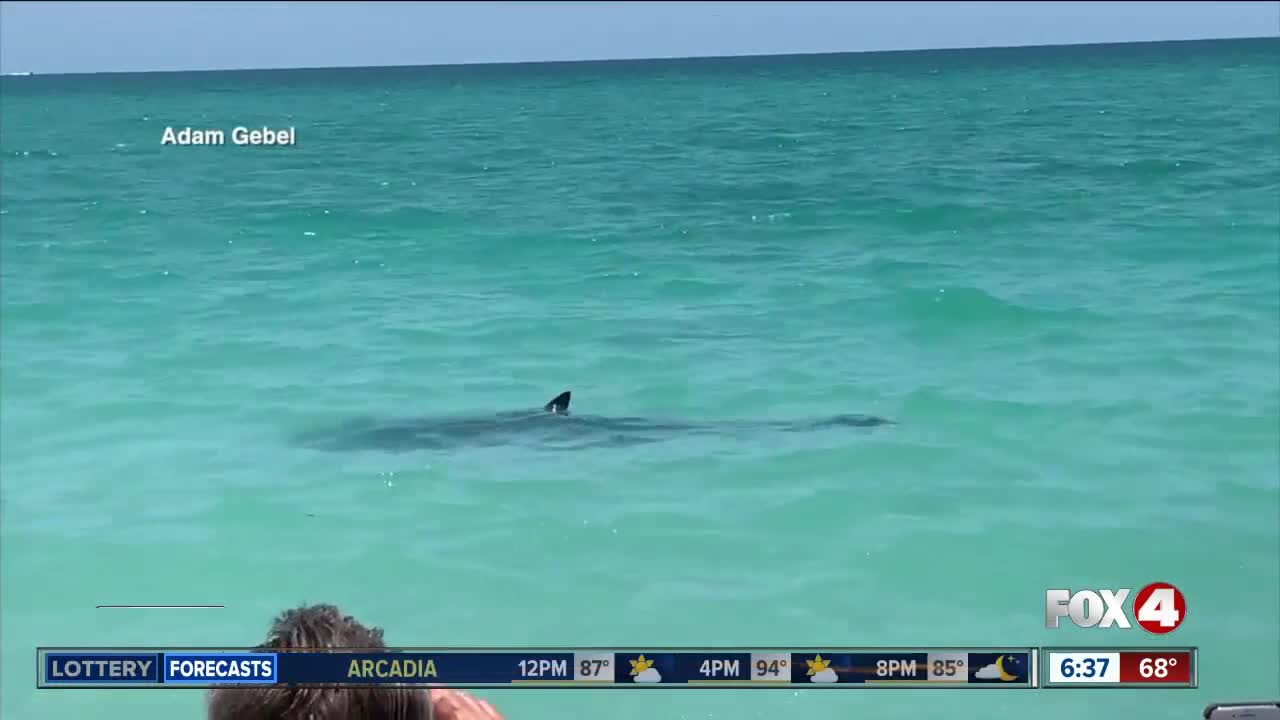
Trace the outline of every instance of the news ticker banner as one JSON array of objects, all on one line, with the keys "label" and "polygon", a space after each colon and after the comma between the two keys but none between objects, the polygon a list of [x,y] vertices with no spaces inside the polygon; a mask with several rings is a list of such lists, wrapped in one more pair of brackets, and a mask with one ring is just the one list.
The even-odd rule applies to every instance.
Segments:
[{"label": "news ticker banner", "polygon": [[514,687],[591,688],[648,687],[683,688],[923,688],[1196,687],[1198,673],[1196,648],[979,648],[638,649],[395,649],[377,652],[257,652],[240,649],[144,648],[38,648],[38,688],[204,688],[229,685],[273,686],[311,684],[354,686],[406,684],[475,688]]},{"label": "news ticker banner", "polygon": [[1035,648],[906,648],[720,649],[396,649],[378,652],[255,652],[242,649],[118,648],[44,648],[37,650],[39,688],[204,688],[227,685],[338,685],[409,684],[475,688],[507,687],[604,688],[633,687],[696,688],[856,688],[879,687],[1036,688],[1039,667]]}]

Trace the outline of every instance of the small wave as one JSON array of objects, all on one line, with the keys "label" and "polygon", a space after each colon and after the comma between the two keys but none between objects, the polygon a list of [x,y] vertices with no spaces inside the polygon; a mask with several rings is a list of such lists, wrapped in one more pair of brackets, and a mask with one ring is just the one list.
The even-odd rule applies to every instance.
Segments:
[{"label": "small wave", "polygon": [[984,327],[998,328],[1004,331],[1016,328],[1024,329],[1041,324],[1088,323],[1100,320],[1093,312],[1080,308],[1053,309],[1037,307],[1014,300],[1006,300],[974,287],[916,289],[905,292],[901,297],[902,305],[910,319],[922,329],[949,334],[953,334]]},{"label": "small wave", "polygon": [[14,150],[7,153],[8,156],[18,158],[38,158],[49,159],[63,157],[59,152],[49,149],[36,149],[32,150]]}]

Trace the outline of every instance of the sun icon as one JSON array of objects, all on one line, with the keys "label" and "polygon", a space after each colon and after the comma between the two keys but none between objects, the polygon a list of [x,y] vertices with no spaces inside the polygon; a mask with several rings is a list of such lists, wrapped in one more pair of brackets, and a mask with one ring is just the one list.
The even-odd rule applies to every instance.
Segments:
[{"label": "sun icon", "polygon": [[814,660],[805,660],[808,667],[807,676],[813,676],[829,668],[830,660],[823,659],[819,653]]},{"label": "sun icon", "polygon": [[646,659],[643,654],[636,660],[629,660],[632,668],[630,674],[634,676],[638,675],[652,668],[654,664],[653,660]]}]

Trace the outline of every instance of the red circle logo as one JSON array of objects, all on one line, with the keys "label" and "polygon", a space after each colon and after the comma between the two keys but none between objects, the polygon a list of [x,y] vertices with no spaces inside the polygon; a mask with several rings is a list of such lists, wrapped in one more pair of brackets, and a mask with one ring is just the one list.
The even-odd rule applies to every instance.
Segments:
[{"label": "red circle logo", "polygon": [[1158,582],[1149,584],[1136,594],[1133,607],[1137,623],[1145,630],[1154,634],[1167,634],[1178,628],[1185,619],[1187,608],[1184,596],[1176,587],[1167,583]]}]

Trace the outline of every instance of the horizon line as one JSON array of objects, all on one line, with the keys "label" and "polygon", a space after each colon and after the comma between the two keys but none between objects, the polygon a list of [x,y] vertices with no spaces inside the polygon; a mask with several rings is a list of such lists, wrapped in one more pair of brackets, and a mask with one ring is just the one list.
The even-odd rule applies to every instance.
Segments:
[{"label": "horizon line", "polygon": [[1280,41],[1280,33],[1272,35],[1262,35],[1103,42],[1039,43],[1012,45],[975,45],[916,48],[798,52],[777,53],[767,52],[726,55],[648,56],[627,57],[531,60],[480,60],[474,61],[377,65],[282,66],[276,67],[229,67],[182,69],[80,71],[56,72],[10,71],[0,70],[0,78],[26,77],[122,75],[196,73],[273,72],[339,70],[368,70],[425,68],[490,67],[546,65],[595,64],[649,62],[655,63],[697,60],[723,60],[773,58],[796,58],[853,55],[882,55],[916,53],[962,53],[979,51],[1103,47],[1119,46],[1264,41]]}]

